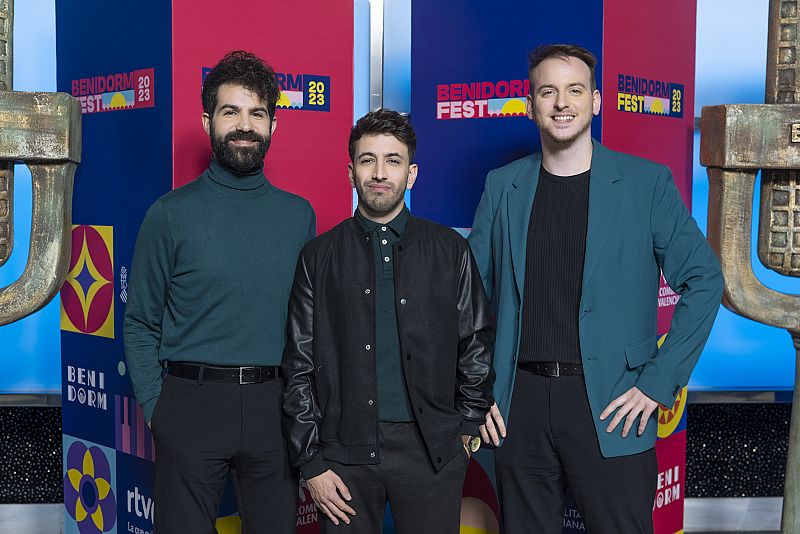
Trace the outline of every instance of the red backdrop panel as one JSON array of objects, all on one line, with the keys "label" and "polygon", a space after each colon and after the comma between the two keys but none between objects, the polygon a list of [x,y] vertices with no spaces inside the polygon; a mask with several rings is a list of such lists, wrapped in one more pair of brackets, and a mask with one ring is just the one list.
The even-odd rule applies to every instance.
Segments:
[{"label": "red backdrop panel", "polygon": [[[604,143],[612,149],[637,155],[667,165],[671,170],[685,203],[691,208],[691,199],[696,21],[696,0],[687,0],[667,3],[650,0],[635,2],[624,0],[605,0],[604,7],[602,138]],[[658,332],[667,332],[677,298],[662,280],[659,302]]]},{"label": "red backdrop panel", "polygon": [[657,482],[657,490],[653,510],[654,530],[655,534],[671,534],[683,531],[683,502],[686,486],[685,477],[686,433],[685,429],[664,439],[660,439],[655,443],[659,466]]},{"label": "red backdrop panel", "polygon": [[309,199],[316,211],[318,232],[323,232],[351,214],[352,197],[346,171],[348,162],[347,141],[353,114],[353,0],[309,0],[301,2],[264,2],[257,0],[240,0],[230,6],[211,1],[173,0],[173,51],[174,109],[173,114],[174,188],[196,178],[208,165],[210,144],[201,124],[202,108],[200,94],[204,70],[210,68],[226,53],[235,49],[244,49],[255,53],[270,63],[276,71],[292,107],[277,109],[278,126],[268,153],[265,171],[271,183]]}]

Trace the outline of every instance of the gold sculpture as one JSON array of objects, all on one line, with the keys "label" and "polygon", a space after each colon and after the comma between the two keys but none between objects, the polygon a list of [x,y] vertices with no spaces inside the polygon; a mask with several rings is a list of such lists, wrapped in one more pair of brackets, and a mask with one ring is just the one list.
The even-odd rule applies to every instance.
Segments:
[{"label": "gold sculpture", "polygon": [[8,286],[0,289],[0,327],[31,314],[46,305],[60,289],[67,271],[70,257],[71,200],[74,175],[81,154],[81,113],[78,101],[65,93],[12,92],[12,52],[13,0],[0,0],[0,267],[6,262],[12,253],[13,235],[13,166],[16,161],[23,161],[31,171],[33,196],[30,248],[25,269],[20,278]]},{"label": "gold sculpture", "polygon": [[719,256],[725,281],[724,305],[735,313],[762,323],[789,330],[796,352],[796,371],[781,525],[781,532],[786,534],[800,533],[800,338],[800,295],[780,293],[764,286],[753,274],[750,251],[753,192],[758,171],[762,169],[758,245],[758,257],[765,266],[783,275],[800,276],[800,114],[800,40],[797,35],[800,18],[797,1],[770,0],[766,92],[764,105],[725,105],[702,108],[700,162],[708,168],[709,183],[708,239]]}]

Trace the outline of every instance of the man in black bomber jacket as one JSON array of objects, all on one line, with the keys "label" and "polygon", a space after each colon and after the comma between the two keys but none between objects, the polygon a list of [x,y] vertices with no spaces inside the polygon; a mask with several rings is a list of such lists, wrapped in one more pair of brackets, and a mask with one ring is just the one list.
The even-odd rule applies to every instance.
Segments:
[{"label": "man in black bomber jacket", "polygon": [[404,191],[412,188],[418,172],[413,160],[416,138],[407,117],[385,108],[363,116],[351,130],[349,177],[359,199],[355,215],[307,244],[299,258],[289,305],[288,340],[281,365],[286,382],[284,397],[284,424],[292,464],[298,466],[319,509],[330,519],[322,521],[322,532],[380,533],[386,502],[390,503],[398,534],[458,533],[462,485],[470,456],[480,443],[479,428],[492,401],[493,376],[491,353],[493,334],[490,312],[477,268],[466,240],[451,229],[411,216],[404,204]]}]

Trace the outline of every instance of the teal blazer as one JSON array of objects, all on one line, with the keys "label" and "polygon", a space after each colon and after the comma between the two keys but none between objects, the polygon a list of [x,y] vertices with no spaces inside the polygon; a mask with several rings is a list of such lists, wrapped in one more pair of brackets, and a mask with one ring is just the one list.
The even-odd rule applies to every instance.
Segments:
[{"label": "teal blazer", "polygon": [[[608,149],[594,141],[591,165],[587,234],[581,300],[578,313],[580,343],[587,393],[602,454],[607,457],[635,454],[653,447],[657,434],[656,410],[642,436],[636,436],[636,425],[625,439],[621,437],[622,423],[610,434],[605,430],[611,420],[599,421],[600,412],[614,399],[634,385],[659,403],[671,408],[679,391],[686,385],[708,337],[722,298],[723,280],[717,258],[683,202],[668,168],[650,161]],[[514,422],[507,419],[512,398],[521,328],[521,298],[523,294],[529,217],[539,177],[541,154],[534,154],[489,172],[469,240],[496,317],[497,327],[494,356],[496,379],[493,393],[510,432],[514,432]],[[661,271],[672,289],[680,295],[666,340],[659,350],[657,343],[657,298]]]}]

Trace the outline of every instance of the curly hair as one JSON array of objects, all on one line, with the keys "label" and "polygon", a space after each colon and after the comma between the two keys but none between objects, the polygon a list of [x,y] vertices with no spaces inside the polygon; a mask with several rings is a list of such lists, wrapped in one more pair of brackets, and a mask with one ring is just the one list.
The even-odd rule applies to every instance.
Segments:
[{"label": "curly hair", "polygon": [[267,106],[270,118],[274,118],[277,100],[280,96],[280,89],[273,69],[255,54],[241,50],[237,50],[229,53],[213,67],[204,80],[202,88],[202,102],[204,112],[210,115],[214,112],[217,102],[217,97],[220,86],[227,84],[239,85],[256,94]]}]

